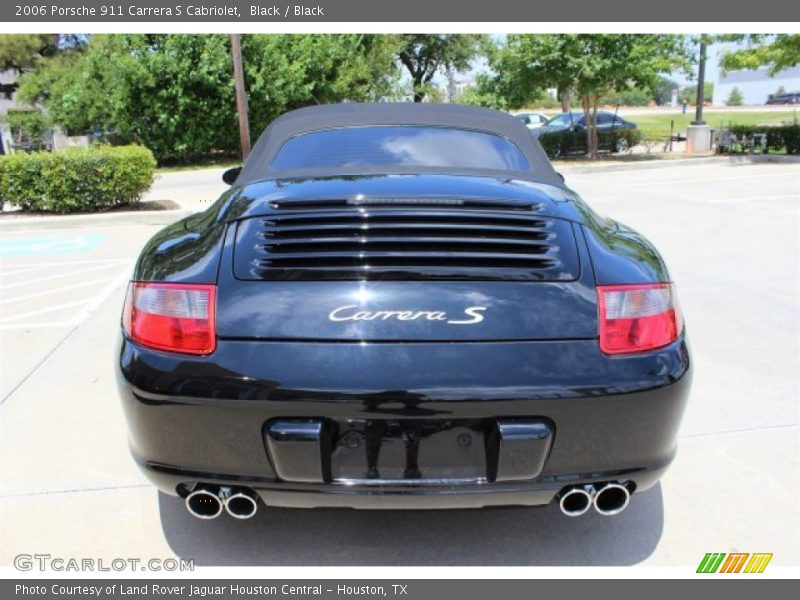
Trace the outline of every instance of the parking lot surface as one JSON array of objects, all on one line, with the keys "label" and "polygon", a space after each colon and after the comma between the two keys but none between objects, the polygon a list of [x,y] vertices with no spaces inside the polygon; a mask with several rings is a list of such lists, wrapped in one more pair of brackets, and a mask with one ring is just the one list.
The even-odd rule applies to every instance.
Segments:
[{"label": "parking lot surface", "polygon": [[633,497],[629,508],[619,516],[567,519],[555,507],[439,512],[375,512],[262,508],[252,521],[198,521],[187,514],[180,500],[158,494],[137,471],[127,451],[125,425],[116,393],[114,363],[124,285],[140,248],[155,231],[189,211],[202,209],[220,192],[217,170],[162,176],[149,197],[179,200],[185,211],[37,219],[2,218],[0,228],[0,565],[9,565],[16,554],[42,552],[65,557],[182,556],[203,565],[667,565],[694,569],[706,552],[773,552],[772,566],[800,564],[798,402],[800,364],[800,262],[800,164],[738,164],[719,162],[677,167],[585,172],[563,167],[567,182],[600,213],[611,215],[645,234],[661,250],[677,283],[695,361],[693,393],[683,423],[677,459],[659,486]]}]

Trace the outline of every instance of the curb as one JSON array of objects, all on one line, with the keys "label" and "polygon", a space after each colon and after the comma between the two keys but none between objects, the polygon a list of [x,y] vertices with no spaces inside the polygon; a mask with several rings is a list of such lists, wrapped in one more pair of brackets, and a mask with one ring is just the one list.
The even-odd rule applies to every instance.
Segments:
[{"label": "curb", "polygon": [[760,154],[748,155],[749,162],[759,164],[767,163],[784,164],[800,164],[800,155],[780,155]]},{"label": "curb", "polygon": [[742,155],[716,156],[680,159],[655,160],[647,162],[640,162],[594,165],[596,166],[582,165],[571,166],[566,163],[552,163],[556,171],[574,174],[589,174],[597,172],[610,172],[635,170],[672,168],[696,165],[735,165],[771,163],[780,164],[800,164],[800,156],[755,154],[753,155]]},{"label": "curb", "polygon": [[715,156],[710,157],[679,159],[673,159],[659,160],[625,163],[599,164],[594,166],[584,165],[577,165],[573,167],[566,164],[553,163],[554,168],[558,171],[562,171],[577,174],[588,174],[598,172],[609,172],[651,169],[673,168],[696,165],[723,164],[730,162],[732,157],[726,157]]},{"label": "curb", "polygon": [[177,208],[179,209],[144,211],[118,211],[114,212],[93,214],[28,216],[0,218],[0,228],[17,224],[44,223],[60,223],[73,222],[83,220],[89,221],[111,219],[117,217],[121,217],[129,219],[134,216],[138,216],[143,218],[161,215],[174,215],[177,217],[183,214],[187,216],[196,211],[186,208]]}]

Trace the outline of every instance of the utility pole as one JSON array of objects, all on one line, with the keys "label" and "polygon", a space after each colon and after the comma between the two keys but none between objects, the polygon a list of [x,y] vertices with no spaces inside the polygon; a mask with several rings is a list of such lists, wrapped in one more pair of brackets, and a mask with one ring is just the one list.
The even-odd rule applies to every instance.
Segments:
[{"label": "utility pole", "polygon": [[706,50],[706,43],[701,40],[699,50],[699,56],[698,75],[696,97],[696,113],[695,120],[691,123],[694,125],[704,125],[703,114],[705,72]]},{"label": "utility pole", "polygon": [[704,92],[705,72],[706,44],[705,40],[701,38],[699,49],[699,59],[696,101],[696,111],[695,120],[691,124],[687,126],[686,137],[686,152],[690,154],[709,154],[713,152],[713,148],[712,133],[710,128],[703,119],[703,110]]},{"label": "utility pole", "polygon": [[231,34],[231,48],[233,63],[236,101],[239,125],[242,160],[246,159],[250,152],[250,139],[248,110],[241,50],[241,38],[240,34]]}]

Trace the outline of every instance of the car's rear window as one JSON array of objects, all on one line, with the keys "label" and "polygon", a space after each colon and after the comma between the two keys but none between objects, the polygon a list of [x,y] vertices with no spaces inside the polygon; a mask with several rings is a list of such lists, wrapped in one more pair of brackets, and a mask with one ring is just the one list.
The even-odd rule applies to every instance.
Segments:
[{"label": "car's rear window", "polygon": [[526,157],[515,144],[502,136],[477,131],[442,127],[402,126],[369,126],[321,130],[301,134],[290,139],[280,148],[271,165],[272,170],[318,168],[400,167],[467,168],[518,171],[530,170],[530,165]]}]

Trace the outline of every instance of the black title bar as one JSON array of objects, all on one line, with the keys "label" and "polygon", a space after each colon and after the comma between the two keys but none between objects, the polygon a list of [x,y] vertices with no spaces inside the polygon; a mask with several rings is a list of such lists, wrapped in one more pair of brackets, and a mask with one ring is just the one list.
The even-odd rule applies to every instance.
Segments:
[{"label": "black title bar", "polygon": [[304,2],[237,0],[104,0],[13,0],[0,4],[0,21],[9,23],[66,22],[290,22],[543,22],[735,22],[743,23],[772,22],[786,23],[800,21],[800,3],[783,0],[760,0],[756,5],[750,0],[727,0],[723,3],[692,0],[672,0],[661,2],[645,2],[641,0],[573,0],[568,4],[553,1],[496,0],[481,2],[469,0],[321,0]]}]

